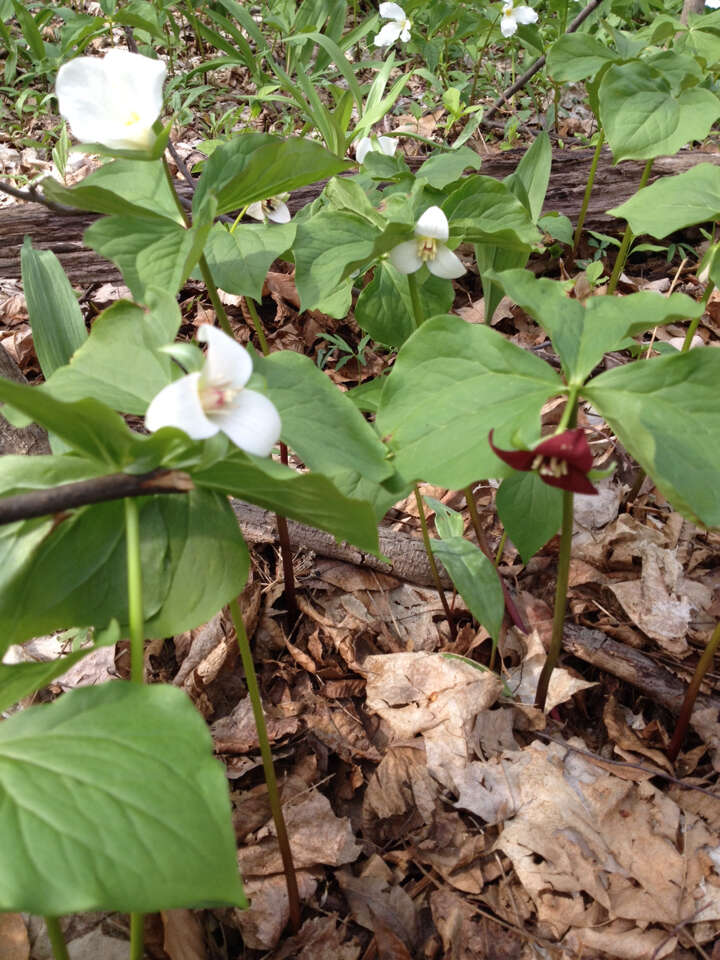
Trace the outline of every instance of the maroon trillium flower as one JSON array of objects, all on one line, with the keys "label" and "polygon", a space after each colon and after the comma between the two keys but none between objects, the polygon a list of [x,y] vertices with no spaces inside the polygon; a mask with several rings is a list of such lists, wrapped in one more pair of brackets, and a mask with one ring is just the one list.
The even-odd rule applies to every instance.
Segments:
[{"label": "maroon trillium flower", "polygon": [[523,471],[536,471],[545,484],[572,492],[597,495],[598,491],[589,480],[587,475],[591,468],[593,460],[591,451],[582,428],[568,430],[545,439],[532,450],[503,450],[496,447],[493,442],[493,430],[489,435],[490,445],[497,456],[516,470]]}]

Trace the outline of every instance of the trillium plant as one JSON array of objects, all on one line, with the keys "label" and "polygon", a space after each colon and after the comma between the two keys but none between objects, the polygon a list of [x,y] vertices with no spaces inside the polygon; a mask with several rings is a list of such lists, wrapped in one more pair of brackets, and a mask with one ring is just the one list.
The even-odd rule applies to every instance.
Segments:
[{"label": "trillium plant", "polygon": [[[245,907],[226,779],[203,719],[179,687],[146,683],[146,642],[197,629],[226,608],[236,634],[286,883],[277,912],[297,932],[302,908],[243,611],[250,559],[230,498],[277,514],[289,621],[293,584],[288,518],[314,527],[381,559],[377,525],[391,507],[414,492],[428,561],[453,638],[458,621],[443,587],[443,568],[488,639],[487,665],[493,669],[505,630],[527,626],[499,562],[508,538],[524,563],[559,533],[553,636],[534,700],[543,710],[563,642],[576,496],[596,496],[615,469],[587,424],[602,422],[671,506],[699,526],[720,527],[720,350],[690,347],[711,290],[720,285],[720,252],[712,242],[699,271],[702,302],[681,293],[613,293],[637,234],[658,238],[720,216],[720,168],[709,163],[650,184],[652,159],[704,138],[720,114],[720,100],[706,76],[717,39],[700,18],[688,28],[669,18],[656,35],[682,36],[683,53],[658,48],[655,33],[636,45],[615,29],[616,49],[587,33],[567,33],[546,50],[551,82],[589,81],[598,122],[595,167],[605,142],[616,160],[645,164],[637,193],[610,213],[627,226],[609,288],[538,277],[527,266],[530,256],[560,242],[579,249],[593,174],[575,231],[567,218],[543,213],[552,157],[549,136],[541,132],[505,181],[479,174],[480,158],[464,141],[444,145],[411,171],[395,136],[379,136],[415,65],[398,78],[399,51],[375,52],[411,40],[412,23],[398,3],[380,3],[381,30],[373,37],[375,14],[346,34],[336,20],[283,22],[283,64],[245,4],[222,0],[200,32],[206,44],[220,43],[222,64],[240,62],[273,103],[296,105],[309,136],[280,136],[247,129],[216,137],[195,169],[171,174],[170,124],[162,127],[165,60],[119,49],[69,60],[57,71],[57,104],[80,148],[104,159],[71,188],[49,177],[40,187],[44,202],[95,214],[83,243],[119,270],[130,293],[86,325],[76,296],[53,253],[24,244],[23,283],[43,383],[32,387],[0,378],[2,413],[20,427],[35,422],[48,433],[48,454],[0,457],[0,654],[34,637],[70,630],[66,656],[46,664],[0,663],[0,761],[1,820],[0,910],[44,914],[57,960],[67,958],[57,917],[104,908],[131,914],[131,960],[142,960],[143,912],[214,906]],[[344,390],[300,351],[270,348],[258,307],[272,265],[283,258],[301,311],[352,323],[396,355],[388,374]],[[13,710],[89,654],[129,640],[129,678],[71,691],[53,701]],[[491,323],[503,296],[538,324],[547,354],[521,348]],[[191,345],[177,300],[188,280],[203,284],[213,309]],[[482,284],[485,322],[470,323],[454,312],[457,281]],[[699,685],[720,640],[717,628],[689,690],[670,753],[679,751]],[[478,481],[491,481],[503,540],[492,544],[476,501]],[[507,1],[499,13],[503,37],[539,20],[533,8]],[[442,502],[421,498],[421,482],[464,495],[472,529]],[[683,349],[651,357],[657,328],[688,323]],[[321,195],[291,218],[287,201],[293,191],[324,181]],[[119,24],[139,19],[144,44],[153,35],[148,4],[121,8]],[[329,99],[318,96],[314,84],[325,69],[335,78]],[[224,293],[243,300],[242,318],[227,316]],[[168,91],[167,114],[181,107],[177,75]],[[629,352],[641,358],[605,369],[605,357]],[[498,6],[492,5],[482,33],[497,36]],[[440,52],[437,35],[410,47]],[[434,511],[436,536],[430,536],[427,507]],[[421,29],[425,10],[409,7]],[[378,60],[354,59],[357,46]]]}]

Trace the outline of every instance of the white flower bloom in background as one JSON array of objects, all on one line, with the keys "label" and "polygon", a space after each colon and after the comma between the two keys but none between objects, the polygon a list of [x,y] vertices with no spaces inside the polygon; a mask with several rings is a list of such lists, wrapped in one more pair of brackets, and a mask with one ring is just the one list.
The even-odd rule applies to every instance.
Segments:
[{"label": "white flower bloom in background", "polygon": [[162,89],[166,74],[165,62],[120,49],[111,49],[103,58],[79,57],[60,67],[56,82],[56,91],[61,116],[68,122],[75,137],[82,142],[100,143],[111,149],[147,150],[152,146],[156,138],[152,128],[162,109],[163,99]]},{"label": "white flower bloom in background", "polygon": [[705,6],[711,9],[716,9],[720,8],[720,0],[705,0]]},{"label": "white flower bloom in background", "polygon": [[384,2],[379,4],[379,13],[381,17],[390,21],[389,23],[384,25],[374,39],[375,47],[388,47],[399,39],[403,42],[409,42],[411,35],[412,22],[406,15],[402,7],[393,2]]},{"label": "white flower bloom in background", "polygon": [[282,224],[290,222],[291,218],[291,213],[286,203],[284,202],[288,195],[272,197],[265,200],[252,203],[248,206],[246,212],[248,216],[260,221],[269,220],[273,222]]},{"label": "white flower bloom in background", "polygon": [[366,157],[369,152],[377,152],[389,156],[393,156],[397,149],[397,139],[385,136],[366,136],[357,140],[354,145],[356,159],[359,164],[363,163]]},{"label": "white flower bloom in background", "polygon": [[267,456],[280,437],[282,421],[274,404],[264,395],[244,387],[252,374],[252,360],[247,350],[220,330],[208,324],[203,324],[198,331],[198,340],[208,344],[205,362],[201,371],[188,374],[165,387],[151,401],[145,416],[145,426],[152,432],[168,426],[179,428],[194,440],[206,439],[222,431],[242,450],[260,456]]},{"label": "white flower bloom in background", "polygon": [[445,244],[449,236],[449,228],[448,221],[443,211],[438,206],[432,206],[425,211],[416,223],[415,230],[416,238],[399,244],[388,253],[390,261],[400,273],[407,274],[414,273],[426,264],[430,272],[436,276],[448,279],[458,278],[464,274],[466,270],[459,259]]},{"label": "white flower bloom in background", "polygon": [[514,0],[506,0],[502,8],[502,18],[500,23],[500,27],[502,35],[507,38],[513,35],[517,30],[519,24],[524,25],[534,23],[538,21],[538,15],[531,7],[523,5],[514,7]]}]

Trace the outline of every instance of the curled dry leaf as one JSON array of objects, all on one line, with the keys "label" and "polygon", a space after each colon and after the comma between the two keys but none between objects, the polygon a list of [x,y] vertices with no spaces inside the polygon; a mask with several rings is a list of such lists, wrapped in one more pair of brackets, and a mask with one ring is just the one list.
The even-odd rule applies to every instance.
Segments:
[{"label": "curled dry leaf", "polygon": [[[546,659],[546,652],[537,630],[534,630],[527,638],[527,647],[525,657],[522,663],[508,672],[506,683],[517,701],[528,706],[533,704],[540,674]],[[556,667],[551,676],[545,711],[550,712],[555,706],[568,700],[576,693],[595,685],[595,684],[572,676],[567,670]]]}]

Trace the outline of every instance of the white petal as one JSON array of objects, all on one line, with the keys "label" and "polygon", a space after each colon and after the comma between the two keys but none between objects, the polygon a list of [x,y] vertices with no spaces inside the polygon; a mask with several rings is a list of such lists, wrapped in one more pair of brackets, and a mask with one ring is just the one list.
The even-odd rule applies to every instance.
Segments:
[{"label": "white petal", "polygon": [[524,25],[537,22],[538,18],[537,12],[530,7],[526,6],[520,6],[515,8],[514,15],[517,23]]},{"label": "white petal", "polygon": [[430,272],[436,276],[447,279],[454,279],[463,275],[466,270],[459,258],[443,244],[439,244],[436,250],[436,254],[435,259],[427,260],[427,265]]},{"label": "white petal", "polygon": [[397,150],[398,142],[396,138],[394,138],[383,136],[378,136],[377,141],[380,151],[380,152],[388,156],[393,156]]},{"label": "white petal", "polygon": [[380,47],[385,46],[389,46],[395,42],[399,37],[404,28],[396,21],[391,21],[383,27],[374,39],[374,45]]},{"label": "white petal", "polygon": [[252,203],[248,206],[246,211],[247,215],[257,220],[265,221],[265,214],[260,201]]},{"label": "white petal", "polygon": [[379,13],[382,18],[394,20],[406,20],[406,15],[402,7],[393,2],[384,2],[379,4]]},{"label": "white petal", "polygon": [[720,0],[705,0],[705,6],[711,9],[716,9],[720,8]]},{"label": "white petal", "polygon": [[402,31],[400,35],[400,40],[405,43],[409,42],[411,38],[411,34],[410,30],[409,21],[405,21]]},{"label": "white petal", "polygon": [[56,81],[56,91],[60,114],[69,123],[75,137],[82,141],[91,141],[96,139],[99,125],[104,128],[110,105],[101,58],[80,57],[60,66]]},{"label": "white petal", "polygon": [[444,242],[448,240],[449,232],[449,227],[447,218],[441,208],[436,206],[432,206],[423,213],[417,222],[415,229],[416,235],[438,240]]},{"label": "white petal", "polygon": [[236,389],[243,388],[252,374],[252,360],[247,350],[221,330],[209,324],[204,324],[198,329],[197,340],[208,344],[205,363],[202,372],[202,380],[210,386],[224,386]]},{"label": "white petal", "polygon": [[210,415],[215,424],[242,450],[260,456],[267,456],[279,439],[281,432],[281,419],[274,405],[267,397],[253,390],[242,390],[227,411],[214,412]]},{"label": "white petal", "polygon": [[289,208],[284,202],[275,200],[267,212],[267,219],[273,222],[282,224],[290,222],[291,218],[291,214]]},{"label": "white petal", "polygon": [[181,378],[162,389],[151,401],[145,416],[145,426],[152,433],[164,427],[177,427],[194,439],[204,439],[216,434],[220,428],[207,418],[200,403],[199,390],[200,372],[195,372]]},{"label": "white petal", "polygon": [[372,149],[372,142],[369,136],[365,136],[356,141],[355,146],[355,156],[358,164],[362,164],[364,161],[367,155]]},{"label": "white petal", "polygon": [[417,240],[409,240],[398,245],[389,251],[389,260],[398,271],[403,274],[407,274],[414,273],[422,267],[423,261],[417,253]]},{"label": "white petal", "polygon": [[505,16],[501,19],[500,28],[502,35],[507,38],[513,35],[517,30],[517,23],[513,14],[509,16]]}]

